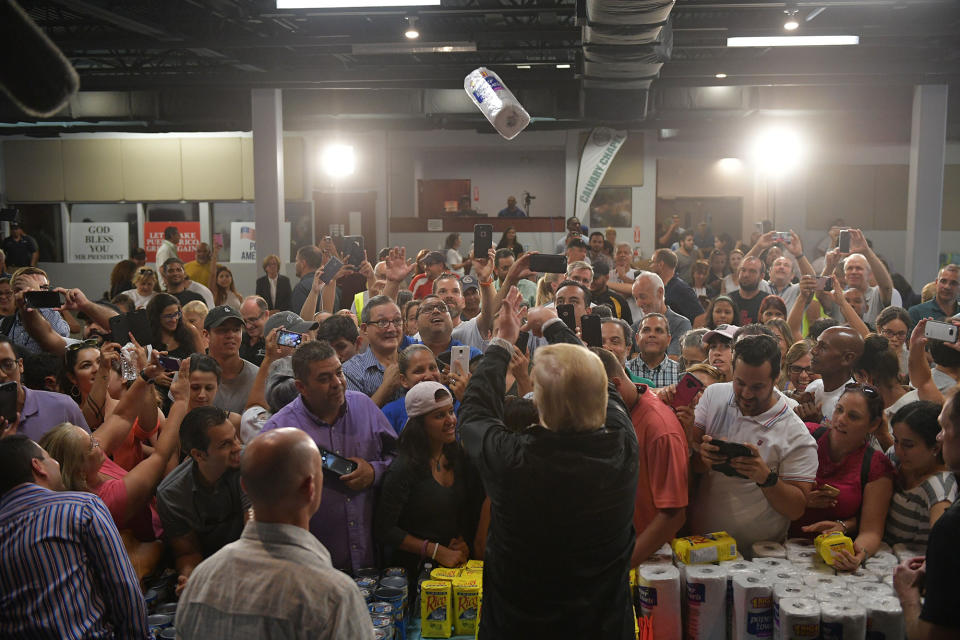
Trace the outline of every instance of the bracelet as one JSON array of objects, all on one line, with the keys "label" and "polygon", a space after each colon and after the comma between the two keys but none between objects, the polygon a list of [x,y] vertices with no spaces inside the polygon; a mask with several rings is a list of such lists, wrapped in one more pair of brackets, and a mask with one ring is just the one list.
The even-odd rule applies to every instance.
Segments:
[{"label": "bracelet", "polygon": [[848,529],[844,521],[838,519],[836,522],[842,527],[844,535],[845,534],[846,534],[848,530]]},{"label": "bracelet", "polygon": [[437,543],[436,541],[435,546],[431,559],[435,560],[436,558],[437,553],[438,551],[439,545],[438,541]]},{"label": "bracelet", "polygon": [[493,280],[492,278],[488,281],[479,281],[479,285],[483,287],[492,287],[493,285]]},{"label": "bracelet", "polygon": [[429,540],[424,539],[421,548],[420,556],[423,557],[421,558],[426,557]]}]

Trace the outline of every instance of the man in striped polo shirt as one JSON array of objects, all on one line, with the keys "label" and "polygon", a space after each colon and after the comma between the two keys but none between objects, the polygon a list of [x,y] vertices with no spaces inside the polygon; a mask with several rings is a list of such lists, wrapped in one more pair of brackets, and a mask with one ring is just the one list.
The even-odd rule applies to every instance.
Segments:
[{"label": "man in striped polo shirt", "polygon": [[60,638],[148,638],[145,604],[138,582],[110,513],[100,498],[91,493],[63,491],[59,464],[38,445],[21,433],[0,439],[0,567],[0,629],[5,637]]}]

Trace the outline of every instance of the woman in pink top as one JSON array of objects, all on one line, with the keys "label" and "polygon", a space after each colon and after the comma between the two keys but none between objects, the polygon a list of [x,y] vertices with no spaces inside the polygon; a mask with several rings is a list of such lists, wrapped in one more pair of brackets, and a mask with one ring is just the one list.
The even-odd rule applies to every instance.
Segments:
[{"label": "woman in pink top", "polygon": [[836,569],[853,570],[878,549],[883,537],[885,523],[893,491],[894,468],[884,454],[871,448],[869,438],[882,423],[883,401],[878,391],[869,385],[848,383],[835,408],[830,427],[807,423],[817,441],[819,462],[816,478],[816,488],[808,494],[807,507],[803,516],[792,524],[790,536],[813,536],[832,531],[841,531],[854,539],[855,554],[842,553],[836,562]]},{"label": "woman in pink top", "polygon": [[91,433],[69,423],[59,425],[45,435],[40,444],[60,464],[63,483],[68,490],[92,492],[100,496],[109,509],[119,530],[130,530],[136,539],[142,542],[154,541],[160,534],[159,520],[152,505],[155,490],[165,474],[168,462],[178,447],[180,422],[186,413],[188,389],[186,363],[181,368],[181,376],[171,388],[175,400],[153,453],[128,472],[107,457],[116,447],[122,444],[131,428],[141,396],[151,389],[148,381],[163,373],[163,368],[153,362],[143,370],[130,388],[125,391],[112,416],[108,417],[100,428]]}]

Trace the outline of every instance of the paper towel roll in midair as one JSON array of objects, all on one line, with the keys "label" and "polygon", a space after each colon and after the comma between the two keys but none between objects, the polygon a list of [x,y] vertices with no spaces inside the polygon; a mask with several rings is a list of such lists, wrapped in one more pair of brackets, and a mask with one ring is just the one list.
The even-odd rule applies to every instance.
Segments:
[{"label": "paper towel roll in midair", "polygon": [[[787,598],[803,599],[808,601],[815,602],[814,591],[808,587],[801,584],[783,583],[773,584],[773,605],[774,621],[773,638],[776,640],[783,637],[782,632],[782,627],[779,616],[779,606],[782,601]],[[817,614],[819,617],[819,608],[817,608]]]},{"label": "paper towel roll in midair", "polygon": [[752,544],[751,548],[754,559],[767,557],[787,559],[787,555],[785,547],[779,543],[774,541],[759,541]]},{"label": "paper towel roll in midair", "polygon": [[726,632],[727,578],[725,570],[719,566],[703,565],[689,565],[685,572],[686,582],[685,595],[685,639],[690,640],[724,640]]},{"label": "paper towel roll in midair", "polygon": [[863,605],[856,602],[821,602],[821,635],[824,640],[863,640],[866,636],[866,611]]},{"label": "paper towel roll in midair", "polygon": [[889,586],[881,582],[854,582],[848,584],[848,590],[859,598],[870,597],[875,597],[879,598],[894,595],[893,589]]},{"label": "paper towel roll in midair", "polygon": [[777,640],[807,640],[819,638],[820,633],[820,606],[817,602],[806,599],[794,597],[788,597],[781,600],[779,604],[779,633],[774,634]]},{"label": "paper towel roll in midair", "polygon": [[682,636],[682,623],[680,593],[680,574],[677,568],[669,564],[657,564],[653,565],[641,565],[638,570],[638,587],[642,616],[653,617],[653,633],[655,638],[667,640],[680,640]]},{"label": "paper towel roll in midair", "polygon": [[772,588],[770,582],[761,573],[742,572],[733,574],[733,609],[731,627],[733,640],[753,640],[771,637],[773,629],[773,615]]},{"label": "paper towel roll in midair", "polygon": [[530,122],[530,116],[513,94],[496,74],[488,69],[481,67],[476,69],[466,76],[464,80],[464,89],[474,103],[504,139],[510,140],[517,136]]},{"label": "paper towel roll in midair", "polygon": [[905,620],[899,599],[893,595],[884,597],[868,598],[861,599],[861,603],[867,611],[867,628],[871,640],[902,640],[905,636]]}]

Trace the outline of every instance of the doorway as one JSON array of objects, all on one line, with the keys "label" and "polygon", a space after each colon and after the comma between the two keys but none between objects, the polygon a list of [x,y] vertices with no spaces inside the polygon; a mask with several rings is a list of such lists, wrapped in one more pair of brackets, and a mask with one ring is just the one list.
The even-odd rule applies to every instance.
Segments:
[{"label": "doorway", "polygon": [[376,235],[376,203],[377,195],[376,191],[360,192],[326,192],[314,191],[315,213],[314,244],[319,243],[325,236],[335,235],[334,230],[339,233],[342,227],[342,235],[363,235],[368,260],[374,265],[379,245]]}]

